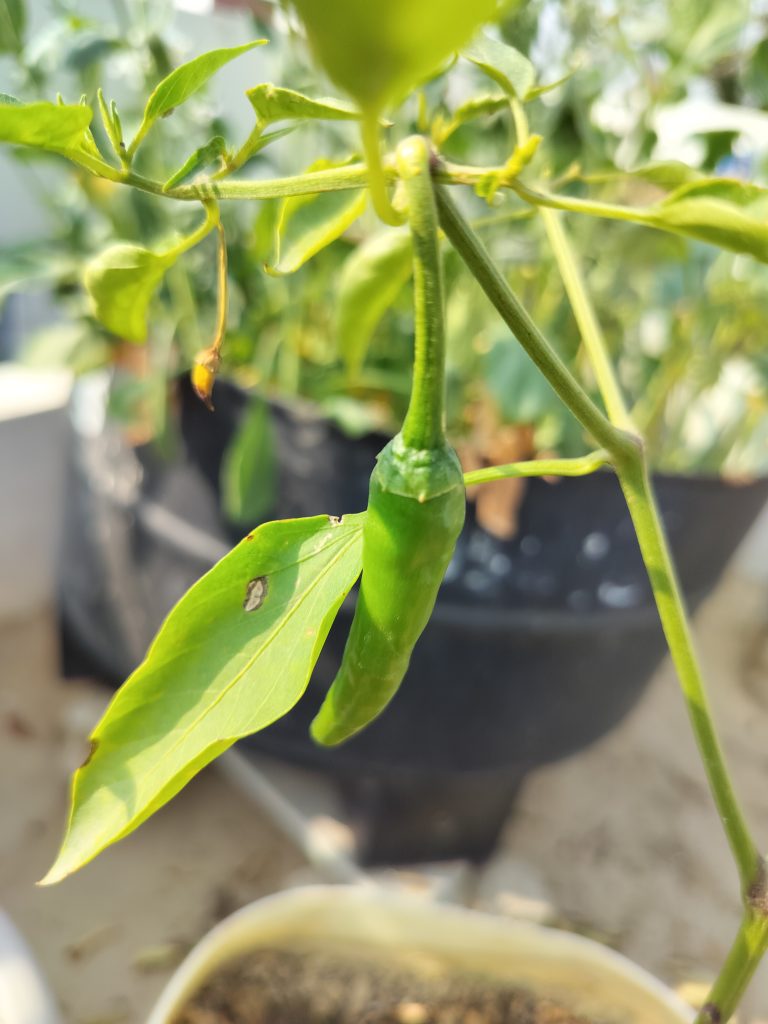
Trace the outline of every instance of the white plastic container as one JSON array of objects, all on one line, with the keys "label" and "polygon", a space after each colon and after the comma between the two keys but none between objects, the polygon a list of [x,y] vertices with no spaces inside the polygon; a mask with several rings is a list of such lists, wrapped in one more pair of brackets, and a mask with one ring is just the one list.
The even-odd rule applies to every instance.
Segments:
[{"label": "white plastic container", "polygon": [[430,904],[401,893],[365,886],[314,886],[282,893],[250,904],[218,924],[193,950],[171,978],[147,1024],[169,1024],[195,991],[227,960],[259,948],[289,948],[299,942],[368,950],[381,958],[402,957],[410,952],[429,956],[457,970],[479,972],[550,997],[578,1013],[616,1024],[690,1024],[694,1015],[691,1009],[655,978],[619,954],[586,938],[524,922],[517,922],[451,906]]},{"label": "white plastic container", "polygon": [[67,437],[66,408],[71,388],[71,374],[64,372],[46,372],[30,370],[11,363],[0,364],[0,620],[24,617],[53,603],[58,547],[61,535]]},{"label": "white plastic container", "polygon": [[0,909],[0,1023],[5,1024],[61,1024],[61,1018],[46,984],[26,944],[8,916]]}]

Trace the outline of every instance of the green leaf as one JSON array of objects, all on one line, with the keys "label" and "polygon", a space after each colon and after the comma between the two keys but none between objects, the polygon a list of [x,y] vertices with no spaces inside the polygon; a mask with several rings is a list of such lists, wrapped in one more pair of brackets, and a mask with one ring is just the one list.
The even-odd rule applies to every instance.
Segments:
[{"label": "green leaf", "polygon": [[513,47],[480,33],[471,44],[462,51],[462,55],[476,65],[486,74],[499,84],[507,94],[523,100],[535,84],[535,68],[526,57]]},{"label": "green leaf", "polygon": [[176,68],[157,85],[147,101],[141,125],[131,145],[131,151],[135,150],[139,143],[151,126],[158,118],[167,116],[175,109],[206,84],[211,77],[222,67],[240,55],[266,43],[267,39],[261,39],[235,47],[218,49],[207,52]]},{"label": "green leaf", "polygon": [[179,169],[170,176],[163,186],[163,190],[167,191],[182,183],[189,177],[202,168],[207,166],[217,160],[226,150],[226,142],[222,136],[215,136],[207,143],[193,152]]},{"label": "green leaf", "polygon": [[24,0],[0,0],[0,53],[20,53],[24,44],[24,33],[26,22],[26,10]]},{"label": "green leaf", "polygon": [[176,253],[158,254],[134,245],[121,243],[110,247],[89,263],[85,272],[85,284],[91,299],[94,316],[111,332],[126,340],[139,343],[147,340],[147,316],[149,304],[166,271],[175,261]]},{"label": "green leaf", "polygon": [[509,108],[509,99],[507,95],[501,94],[488,94],[474,97],[461,104],[454,112],[452,120],[458,124],[462,124],[477,118],[490,115]]},{"label": "green leaf", "polygon": [[[293,273],[313,256],[340,237],[363,212],[367,203],[367,192],[363,190],[352,190],[293,197],[282,200],[276,226],[274,263],[264,267],[268,274],[278,276]],[[344,165],[324,160],[317,160],[307,171],[313,171]]]},{"label": "green leaf", "polygon": [[673,231],[735,252],[748,253],[764,262],[768,262],[768,190],[738,181],[727,179],[712,179],[693,182],[682,186],[649,211],[646,222],[660,228]]},{"label": "green leaf", "polygon": [[228,447],[223,460],[221,472],[222,505],[225,515],[231,522],[241,524],[252,524],[260,522],[274,505],[276,486],[276,464],[268,402],[256,396],[252,401],[247,413]]},{"label": "green leaf", "polygon": [[12,95],[0,92],[0,105],[4,105],[21,106],[22,102],[18,99]]},{"label": "green leaf", "polygon": [[594,183],[617,181],[631,181],[636,180],[646,182],[667,189],[674,189],[686,184],[700,180],[704,177],[701,172],[680,161],[671,160],[651,162],[634,168],[628,171],[614,169],[580,176],[583,181]]},{"label": "green leaf", "polygon": [[86,133],[92,118],[92,112],[89,107],[81,105],[62,105],[43,102],[20,104],[6,101],[0,105],[0,142],[23,145],[61,154],[79,162],[80,157],[93,154],[93,149],[87,138]]},{"label": "green leaf", "polygon": [[526,102],[530,101],[555,90],[568,81],[576,72],[579,68],[574,68],[559,78],[551,82],[531,87],[526,93],[524,98]]},{"label": "green leaf", "polygon": [[246,94],[252,105],[259,121],[265,124],[294,119],[357,120],[360,116],[359,111],[352,105],[339,100],[328,98],[313,99],[293,90],[276,86],[270,83],[263,83],[248,90]]},{"label": "green leaf", "polygon": [[408,232],[401,230],[384,230],[370,237],[350,254],[342,269],[337,297],[336,336],[340,355],[352,376],[358,373],[363,363],[372,336],[378,324],[409,278],[411,271],[411,244]]},{"label": "green leaf", "polygon": [[55,883],[77,870],[112,843],[127,835],[170,799],[207,764],[241,738],[266,727],[291,709],[304,693],[313,667],[339,608],[360,572],[364,512],[338,520],[324,516],[267,523],[246,537],[191,588],[170,613],[149,650],[145,660],[120,689],[91,737],[91,754],[74,775],[69,820],[61,851],[42,884]]}]

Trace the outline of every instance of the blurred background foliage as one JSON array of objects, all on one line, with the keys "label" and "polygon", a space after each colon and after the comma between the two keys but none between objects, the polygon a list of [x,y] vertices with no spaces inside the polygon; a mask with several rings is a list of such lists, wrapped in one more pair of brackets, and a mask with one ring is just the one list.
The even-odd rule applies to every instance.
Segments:
[{"label": "blurred background foliage", "polygon": [[[532,130],[544,137],[526,178],[555,190],[633,205],[647,205],[660,195],[651,175],[624,174],[651,161],[683,160],[698,171],[765,184],[768,149],[768,5],[740,0],[593,0],[535,0],[512,7],[499,36],[530,57],[541,83],[563,82],[526,104]],[[768,265],[641,226],[568,214],[568,224],[627,396],[658,470],[750,476],[768,471],[768,363],[763,333],[768,314]],[[263,265],[274,263],[279,202],[223,204],[229,252],[230,309],[222,372],[258,394],[313,402],[352,436],[397,429],[409,391],[412,344],[408,285],[397,252],[381,263],[368,293],[339,304],[338,285],[353,274],[361,243],[376,247],[382,229],[370,211],[292,275],[270,277]],[[51,289],[59,315],[55,323],[22,339],[21,358],[36,365],[67,365],[80,374],[108,367],[112,380],[110,406],[136,440],[173,444],[173,380],[210,341],[215,315],[215,259],[211,241],[199,245],[172,268],[152,309],[150,343],[138,348],[106,332],[92,317],[81,283],[83,263],[116,238],[148,244],[193,226],[198,211],[99,180],[59,161],[54,176],[40,174],[45,155],[14,150],[17,171],[51,210],[53,230],[42,240],[0,248],[0,296]],[[31,31],[23,0],[6,0],[0,20],[0,90],[28,101],[64,94],[69,103],[82,95],[95,107],[97,86],[117,96],[123,124],[134,128],[150,90],[172,67],[193,55],[166,2],[117,0],[86,17],[75,0],[53,0],[43,29]],[[572,455],[585,450],[588,442],[450,252],[446,251],[449,340],[448,416],[451,433],[468,465],[511,460],[544,451]],[[463,199],[490,248],[533,317],[592,392],[596,390],[539,217],[511,193],[487,201],[470,194]],[[238,145],[244,132],[229,111],[203,93],[164,120],[142,147],[139,170],[164,181],[191,150],[218,134]],[[461,59],[410,99],[393,118],[390,143],[417,129],[441,137],[462,104],[499,93],[477,67]],[[242,172],[261,177],[297,173],[320,157],[343,160],[357,152],[355,124],[308,121],[261,151]],[[253,18],[253,37],[269,36],[269,80],[315,96],[329,95],[283,9],[262,4]],[[514,127],[507,105],[490,103],[490,113],[466,119],[442,144],[445,157],[457,163],[500,165],[515,147]],[[358,328],[359,370],[351,373],[342,348]],[[250,418],[251,443],[260,451],[265,438]],[[366,306],[377,296],[383,309],[371,317]]]}]

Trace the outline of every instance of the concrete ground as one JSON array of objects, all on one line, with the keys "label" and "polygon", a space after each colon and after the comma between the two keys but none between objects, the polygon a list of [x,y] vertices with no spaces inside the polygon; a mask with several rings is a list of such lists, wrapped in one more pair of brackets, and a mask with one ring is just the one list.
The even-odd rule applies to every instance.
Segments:
[{"label": "concrete ground", "polygon": [[[27,937],[61,1005],[66,1024],[140,1024],[179,956],[217,919],[242,903],[311,875],[298,851],[263,812],[216,769],[209,769],[148,823],[75,877],[50,890],[33,886],[51,862],[63,823],[68,771],[82,759],[85,737],[104,704],[104,691],[87,682],[61,684],[57,675],[54,633],[49,615],[0,625],[0,902]],[[663,665],[641,703],[619,729],[585,752],[540,771],[526,783],[495,861],[473,877],[462,874],[464,895],[472,902],[502,912],[550,919],[608,941],[666,980],[695,993],[713,975],[735,931],[739,915],[735,872],[704,784],[672,669]],[[726,748],[750,819],[768,846],[768,604],[765,586],[733,571],[697,617],[696,628]],[[768,965],[764,965],[754,983],[741,1022],[768,1022]]]}]

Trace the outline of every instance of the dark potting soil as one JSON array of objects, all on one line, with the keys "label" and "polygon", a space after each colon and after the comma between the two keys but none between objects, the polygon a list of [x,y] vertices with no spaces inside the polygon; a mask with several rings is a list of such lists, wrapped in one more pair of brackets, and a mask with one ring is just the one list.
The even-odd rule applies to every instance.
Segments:
[{"label": "dark potting soil", "polygon": [[361,955],[311,950],[298,951],[262,950],[221,969],[176,1018],[174,1024],[599,1024],[546,999],[538,998],[521,989],[474,975],[422,970],[366,958]]}]

